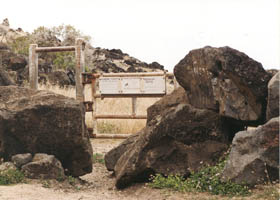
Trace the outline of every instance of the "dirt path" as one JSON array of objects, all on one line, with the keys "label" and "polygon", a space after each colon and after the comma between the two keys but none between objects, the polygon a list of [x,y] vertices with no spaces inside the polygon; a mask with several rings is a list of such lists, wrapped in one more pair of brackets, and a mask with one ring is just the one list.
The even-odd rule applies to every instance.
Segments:
[{"label": "dirt path", "polygon": [[[112,177],[111,172],[108,172],[103,164],[95,163],[93,166],[93,172],[82,177],[80,181],[75,182],[73,185],[63,182],[62,183],[55,181],[31,180],[24,184],[20,184],[9,186],[0,186],[0,200],[184,200],[198,200],[231,199],[267,199],[265,198],[257,198],[254,196],[246,198],[232,198],[212,196],[207,194],[198,193],[184,194],[172,191],[152,189],[143,184],[136,184],[124,190],[116,190],[114,186],[114,177]],[[94,153],[104,154],[121,142],[121,140],[92,140],[92,144]]]},{"label": "dirt path", "polygon": [[[69,185],[55,181],[31,180],[26,184],[20,184],[9,186],[0,186],[0,200],[113,200],[132,200],[143,199],[147,200],[168,199],[172,199],[168,193],[163,193],[159,191],[148,188],[143,184],[137,184],[125,190],[119,191],[114,188],[114,179],[111,174],[111,172],[108,172],[103,164],[95,163],[93,166],[94,169],[92,173],[81,177],[83,184],[75,183],[74,186]],[[94,153],[104,154],[117,145],[123,140],[92,140],[92,144]],[[178,194],[183,197],[175,199],[184,199],[182,194]]]}]

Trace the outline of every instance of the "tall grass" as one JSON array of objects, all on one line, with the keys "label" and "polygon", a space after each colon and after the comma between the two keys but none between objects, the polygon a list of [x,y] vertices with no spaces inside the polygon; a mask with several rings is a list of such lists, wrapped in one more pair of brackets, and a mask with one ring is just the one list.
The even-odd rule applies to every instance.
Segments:
[{"label": "tall grass", "polygon": [[[122,133],[124,134],[129,133],[135,133],[142,129],[145,126],[146,120],[140,119],[99,119],[98,122],[98,133]],[[132,98],[106,98],[102,100],[98,98],[97,101],[97,114],[132,114]],[[58,86],[54,85],[39,85],[39,90],[46,90],[69,97],[74,98],[76,93],[75,91],[75,87],[68,87],[62,88]],[[136,115],[142,115],[146,114],[146,109],[161,98],[137,98],[137,106]],[[90,85],[86,85],[85,90],[85,101],[91,101],[91,89]],[[89,111],[86,115],[86,123],[88,127],[92,127],[92,113]],[[172,86],[169,86],[168,89],[169,92],[173,90]]]}]

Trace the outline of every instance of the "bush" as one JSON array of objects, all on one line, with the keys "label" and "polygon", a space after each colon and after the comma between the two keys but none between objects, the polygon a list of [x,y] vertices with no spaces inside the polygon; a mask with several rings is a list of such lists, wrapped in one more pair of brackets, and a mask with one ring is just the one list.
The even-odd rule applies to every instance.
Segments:
[{"label": "bush", "polygon": [[55,57],[53,61],[54,66],[56,70],[59,69],[61,69],[66,70],[67,68],[72,69],[76,68],[75,67],[75,57],[73,52],[57,52],[56,54],[55,52]]},{"label": "bush", "polygon": [[203,168],[197,172],[192,172],[189,178],[186,179],[181,176],[173,175],[166,177],[162,175],[158,174],[155,176],[151,177],[152,182],[148,185],[154,188],[167,188],[179,191],[186,192],[208,192],[215,195],[225,195],[230,196],[234,195],[241,196],[249,195],[250,193],[248,186],[234,183],[230,182],[221,182],[220,175],[224,167],[226,159],[215,166],[208,166]]},{"label": "bush", "polygon": [[73,186],[76,184],[76,178],[71,176],[68,176],[67,179],[69,184]]},{"label": "bush", "polygon": [[29,46],[32,42],[31,41],[31,37],[28,35],[29,36],[25,36],[19,37],[15,39],[11,42],[8,44],[11,48],[11,49],[14,53],[23,55],[27,56],[29,53]]},{"label": "bush", "polygon": [[23,182],[24,179],[24,175],[21,171],[12,169],[10,169],[0,172],[0,185],[6,185],[18,183]]}]

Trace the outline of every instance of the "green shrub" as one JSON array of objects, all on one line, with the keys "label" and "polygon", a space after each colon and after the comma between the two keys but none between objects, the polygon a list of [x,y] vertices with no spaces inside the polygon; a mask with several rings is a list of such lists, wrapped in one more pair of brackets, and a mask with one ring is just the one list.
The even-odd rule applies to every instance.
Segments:
[{"label": "green shrub", "polygon": [[67,176],[67,179],[70,185],[74,186],[76,183],[76,178],[71,176]]},{"label": "green shrub", "polygon": [[58,52],[54,54],[55,56],[55,57],[53,61],[54,66],[56,70],[59,69],[67,70],[65,69],[67,68],[74,69],[75,67],[75,57],[73,52]]},{"label": "green shrub", "polygon": [[46,188],[50,188],[51,186],[51,184],[49,180],[44,180],[42,183],[42,187]]},{"label": "green shrub", "polygon": [[93,163],[99,163],[104,164],[105,162],[103,154],[98,153],[94,153],[96,154],[93,154]]},{"label": "green shrub", "polygon": [[11,48],[11,49],[14,53],[19,54],[26,55],[26,57],[29,53],[29,46],[32,42],[32,40],[30,36],[30,35],[26,36],[19,37],[13,40],[8,44]]},{"label": "green shrub", "polygon": [[230,182],[221,182],[220,175],[224,167],[226,161],[225,160],[214,166],[208,166],[203,168],[197,172],[192,172],[190,176],[186,180],[181,176],[173,175],[166,177],[162,175],[158,174],[150,179],[153,181],[149,185],[155,188],[167,188],[179,191],[186,192],[208,192],[215,195],[222,195],[233,196],[231,195],[244,196],[249,195],[250,193],[248,186],[234,183]]},{"label": "green shrub", "polygon": [[0,174],[0,185],[6,185],[18,183],[23,182],[24,178],[24,174],[21,171],[12,169],[7,169],[9,170],[2,171]]},{"label": "green shrub", "polygon": [[181,176],[175,175],[169,175],[168,177],[164,177],[164,176],[160,174],[156,174],[155,176],[151,176],[151,178],[152,182],[148,185],[154,188],[161,189],[166,188],[178,191],[189,191],[186,185],[185,179]]},{"label": "green shrub", "polygon": [[60,172],[57,178],[55,179],[59,182],[63,182],[65,179],[64,172],[60,171]]}]

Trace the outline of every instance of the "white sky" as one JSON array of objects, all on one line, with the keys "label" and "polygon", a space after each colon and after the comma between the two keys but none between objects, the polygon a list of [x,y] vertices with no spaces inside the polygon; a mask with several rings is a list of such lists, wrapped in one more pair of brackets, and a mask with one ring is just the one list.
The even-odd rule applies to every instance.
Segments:
[{"label": "white sky", "polygon": [[45,1],[33,0],[3,0],[0,5],[0,23],[4,18],[8,18],[12,28],[22,27],[24,31],[31,32],[39,26],[57,26],[63,24],[69,24],[80,30],[85,34],[92,36],[92,45],[96,47],[109,48],[117,48],[130,55],[148,63],[156,61],[163,65],[170,71],[190,50],[208,45],[216,47],[229,46],[245,53],[252,58],[262,63],[265,69],[276,68],[280,69],[280,0],[274,0],[49,0]]}]

